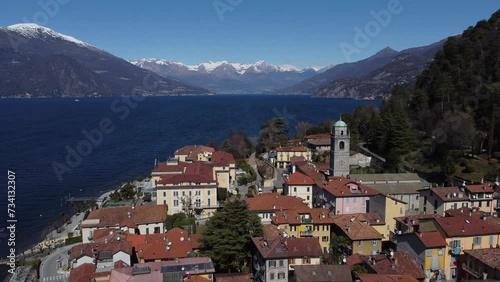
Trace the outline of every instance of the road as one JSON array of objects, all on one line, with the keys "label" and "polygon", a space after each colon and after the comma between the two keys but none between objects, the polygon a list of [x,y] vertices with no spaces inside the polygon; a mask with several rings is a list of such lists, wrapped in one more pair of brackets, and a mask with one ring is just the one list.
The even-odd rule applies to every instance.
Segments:
[{"label": "road", "polygon": [[62,271],[62,267],[65,265],[67,266],[69,258],[68,251],[77,244],[65,246],[55,250],[52,254],[43,258],[41,263],[40,270],[40,282],[64,282],[68,281],[69,273]]}]

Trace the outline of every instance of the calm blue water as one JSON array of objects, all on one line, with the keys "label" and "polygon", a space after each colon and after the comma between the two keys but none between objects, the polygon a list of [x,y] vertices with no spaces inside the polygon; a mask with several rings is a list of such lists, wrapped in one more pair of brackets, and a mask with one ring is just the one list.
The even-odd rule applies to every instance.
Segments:
[{"label": "calm blue water", "polygon": [[[205,144],[212,140],[220,141],[227,136],[231,129],[243,129],[251,136],[258,136],[260,124],[267,119],[275,117],[285,117],[293,129],[298,121],[318,122],[338,118],[341,113],[352,111],[358,105],[374,103],[379,105],[379,101],[360,101],[345,99],[315,99],[308,96],[272,96],[254,95],[232,96],[219,95],[204,97],[152,97],[133,104],[133,109],[121,102],[112,110],[111,105],[119,98],[81,99],[78,103],[71,99],[0,99],[0,129],[1,133],[0,148],[3,193],[0,197],[1,207],[7,207],[7,169],[16,172],[16,217],[18,221],[17,246],[19,251],[40,240],[40,234],[49,221],[60,219],[61,199],[70,194],[76,196],[96,196],[125,180],[150,173],[155,159],[165,160],[176,148],[189,144]],[[86,139],[81,130],[90,131],[99,127],[99,123],[107,117],[115,130],[109,134],[104,134],[101,144],[92,147],[92,152],[83,158],[79,165],[63,175],[63,181],[59,181],[52,167],[53,161],[66,165],[67,146],[75,150],[80,142]],[[0,227],[5,225],[7,214],[6,209],[0,209]],[[6,239],[1,237],[1,257],[6,257]],[[125,109],[130,111],[125,118]]]}]

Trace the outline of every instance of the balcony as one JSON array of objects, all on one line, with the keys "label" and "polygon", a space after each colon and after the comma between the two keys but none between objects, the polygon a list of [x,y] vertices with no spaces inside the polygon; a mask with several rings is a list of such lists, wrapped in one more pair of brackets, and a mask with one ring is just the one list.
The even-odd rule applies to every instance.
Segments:
[{"label": "balcony", "polygon": [[313,231],[301,231],[300,233],[300,237],[312,237],[313,235]]},{"label": "balcony", "polygon": [[462,270],[463,270],[472,275],[473,277],[478,278],[482,277],[482,274],[477,271],[473,270],[473,269],[468,267],[466,264],[467,263],[462,263]]},{"label": "balcony", "polygon": [[395,232],[389,231],[389,240],[395,243],[397,243],[397,234]]}]

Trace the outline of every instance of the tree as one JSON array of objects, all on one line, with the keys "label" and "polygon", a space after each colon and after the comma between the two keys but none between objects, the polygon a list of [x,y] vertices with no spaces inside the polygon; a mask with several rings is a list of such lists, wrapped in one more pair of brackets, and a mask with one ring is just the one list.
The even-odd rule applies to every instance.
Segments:
[{"label": "tree", "polygon": [[296,126],[297,133],[300,140],[304,140],[305,136],[308,135],[308,131],[312,126],[313,125],[308,122],[298,122]]},{"label": "tree", "polygon": [[168,231],[169,230],[175,227],[184,228],[190,226],[192,226],[192,231],[194,231],[196,226],[196,219],[193,217],[189,217],[184,213],[180,212],[172,215],[167,215],[167,218],[165,223],[165,227]]},{"label": "tree", "polygon": [[340,235],[333,234],[331,238],[330,247],[330,257],[332,262],[337,264],[341,264],[343,259],[349,255],[350,247],[351,243],[349,239],[347,237]]},{"label": "tree", "polygon": [[205,256],[211,257],[218,272],[226,272],[241,271],[249,254],[252,242],[250,238],[255,237],[262,236],[263,232],[263,228],[258,216],[249,212],[246,205],[239,201],[227,201],[225,205],[221,210],[215,212],[213,216],[207,221],[205,230],[200,238],[200,242],[202,243],[201,254]]},{"label": "tree", "polygon": [[360,264],[357,264],[352,267],[352,271],[351,272],[354,279],[357,280],[359,279],[359,274],[368,273],[368,271],[365,266]]}]

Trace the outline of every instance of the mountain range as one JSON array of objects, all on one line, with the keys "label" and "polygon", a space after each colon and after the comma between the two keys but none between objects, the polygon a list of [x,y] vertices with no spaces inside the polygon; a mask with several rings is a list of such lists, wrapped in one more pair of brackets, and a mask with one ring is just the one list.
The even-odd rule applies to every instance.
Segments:
[{"label": "mountain range", "polygon": [[211,92],[203,88],[187,84],[176,80],[164,78],[155,73],[138,67],[105,51],[67,35],[60,34],[48,28],[33,24],[16,24],[0,29],[0,87],[1,91],[0,97],[91,97],[114,96],[147,95],[190,95],[211,94]]},{"label": "mountain range", "polygon": [[276,66],[264,61],[258,61],[254,63],[242,63],[223,61],[202,63],[195,65],[188,65],[178,62],[159,59],[142,59],[128,62],[96,47],[72,37],[35,24],[18,24],[0,28],[0,78],[0,97],[95,97],[140,95],[145,96],[176,95],[245,94],[308,94],[320,97],[351,98],[379,98],[389,95],[393,86],[414,81],[417,75],[433,60],[434,56],[442,47],[445,40],[421,47],[407,49],[398,52],[388,47],[381,50],[372,56],[360,61],[329,66],[322,69],[307,68],[299,70],[291,66]]},{"label": "mountain range", "polygon": [[326,71],[287,88],[281,89],[279,93],[296,94],[310,94],[320,97],[349,98],[380,98],[390,94],[392,87],[397,84],[402,84],[415,81],[416,78],[433,59],[436,53],[441,50],[446,40],[442,40],[426,46],[406,49],[399,52],[389,47],[384,48],[369,58],[355,62],[336,65]]},{"label": "mountain range", "polygon": [[157,73],[163,76],[180,80],[195,85],[203,86],[214,92],[224,94],[232,94],[249,93],[256,94],[275,93],[280,89],[296,84],[305,79],[309,78],[327,69],[316,70],[312,68],[308,68],[300,70],[290,66],[276,66],[263,61],[258,61],[252,64],[236,63],[226,61],[214,62],[208,62],[195,65],[188,65],[178,62],[159,59],[143,59],[131,61],[132,64]]}]

